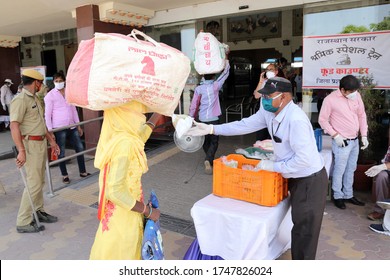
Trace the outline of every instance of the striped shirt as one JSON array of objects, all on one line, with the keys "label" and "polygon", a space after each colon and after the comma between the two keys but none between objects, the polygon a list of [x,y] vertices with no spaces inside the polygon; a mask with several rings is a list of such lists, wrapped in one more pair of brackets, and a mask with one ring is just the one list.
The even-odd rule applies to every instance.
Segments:
[{"label": "striped shirt", "polygon": [[343,138],[352,139],[357,138],[360,130],[361,136],[367,136],[368,127],[367,123],[367,119],[363,102],[359,93],[355,99],[349,99],[343,96],[340,90],[336,90],[326,97],[323,102],[319,116],[319,123],[326,133],[334,137],[338,132]]},{"label": "striped shirt", "polygon": [[324,166],[324,160],[320,153],[318,152],[312,126],[304,111],[291,101],[278,115],[265,111],[262,105],[258,111],[253,115],[239,121],[218,125],[214,125],[214,134],[227,136],[248,134],[267,127],[269,132],[279,137],[283,142],[277,144],[273,139],[274,154],[275,158],[274,167],[274,171],[282,174],[283,178],[300,178],[308,176],[321,170]]}]

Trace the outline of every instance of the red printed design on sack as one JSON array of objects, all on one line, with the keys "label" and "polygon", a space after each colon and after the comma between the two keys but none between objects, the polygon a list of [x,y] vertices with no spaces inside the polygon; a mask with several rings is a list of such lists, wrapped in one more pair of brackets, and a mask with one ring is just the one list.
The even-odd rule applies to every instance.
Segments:
[{"label": "red printed design on sack", "polygon": [[209,66],[211,65],[211,60],[206,58],[212,58],[211,57],[211,53],[210,48],[211,50],[210,43],[210,38],[208,37],[204,37],[204,41],[206,41],[206,43],[204,45],[204,50],[208,52],[205,52],[205,56],[206,60],[205,61],[206,65]]},{"label": "red printed design on sack", "polygon": [[207,42],[204,46],[204,50],[210,50],[210,42]]},{"label": "red printed design on sack", "polygon": [[149,56],[145,56],[143,60],[141,62],[142,64],[146,64],[142,70],[142,73],[145,74],[155,76],[155,67],[154,62]]}]

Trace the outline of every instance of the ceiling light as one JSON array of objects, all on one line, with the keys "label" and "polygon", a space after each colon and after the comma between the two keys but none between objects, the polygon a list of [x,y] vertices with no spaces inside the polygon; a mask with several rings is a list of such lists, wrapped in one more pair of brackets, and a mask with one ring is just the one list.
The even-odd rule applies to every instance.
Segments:
[{"label": "ceiling light", "polygon": [[100,20],[105,22],[109,22],[118,24],[141,27],[147,24],[149,19],[153,17],[155,12],[152,10],[142,8],[126,4],[119,3],[113,2],[106,2],[99,5],[99,12]]}]

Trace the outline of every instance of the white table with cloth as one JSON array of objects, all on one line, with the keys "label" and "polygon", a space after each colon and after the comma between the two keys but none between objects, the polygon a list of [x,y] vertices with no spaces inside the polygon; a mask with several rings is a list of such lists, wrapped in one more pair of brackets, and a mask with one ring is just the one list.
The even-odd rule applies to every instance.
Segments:
[{"label": "white table with cloth", "polygon": [[213,256],[219,256],[227,260],[264,259],[275,259],[290,247],[292,222],[291,218],[289,198],[287,198],[274,207],[264,207],[255,204],[228,198],[222,198],[211,194],[196,202],[191,210],[191,214],[193,218],[196,230],[197,237],[202,254]]},{"label": "white table with cloth", "polygon": [[[290,201],[288,197],[272,208],[229,198],[223,198],[210,194],[195,203],[191,210],[191,215],[194,221],[197,237],[195,241],[199,243],[200,253],[209,256],[218,256],[227,260],[266,259],[276,259],[288,249],[291,247],[291,232],[292,226]],[[327,172],[329,176],[331,170],[332,160],[332,154],[330,146],[331,140],[324,136],[323,147],[321,153],[324,159]],[[187,259],[191,259],[190,255]]]}]

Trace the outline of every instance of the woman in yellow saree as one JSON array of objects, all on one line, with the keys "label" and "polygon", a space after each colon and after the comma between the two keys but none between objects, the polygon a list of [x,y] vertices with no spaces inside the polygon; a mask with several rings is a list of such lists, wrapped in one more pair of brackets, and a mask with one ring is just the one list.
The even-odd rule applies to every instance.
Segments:
[{"label": "woman in yellow saree", "polygon": [[112,108],[104,111],[104,119],[95,157],[95,167],[100,169],[99,182],[99,204],[98,217],[100,222],[90,254],[90,259],[118,260],[122,259],[131,260],[141,259],[141,249],[143,233],[144,216],[156,221],[160,218],[160,211],[144,204],[141,182],[141,176],[148,170],[146,156],[144,150],[144,144],[150,136],[156,122],[160,115],[155,112],[146,123],[146,107],[140,103],[133,101],[122,106]]}]

